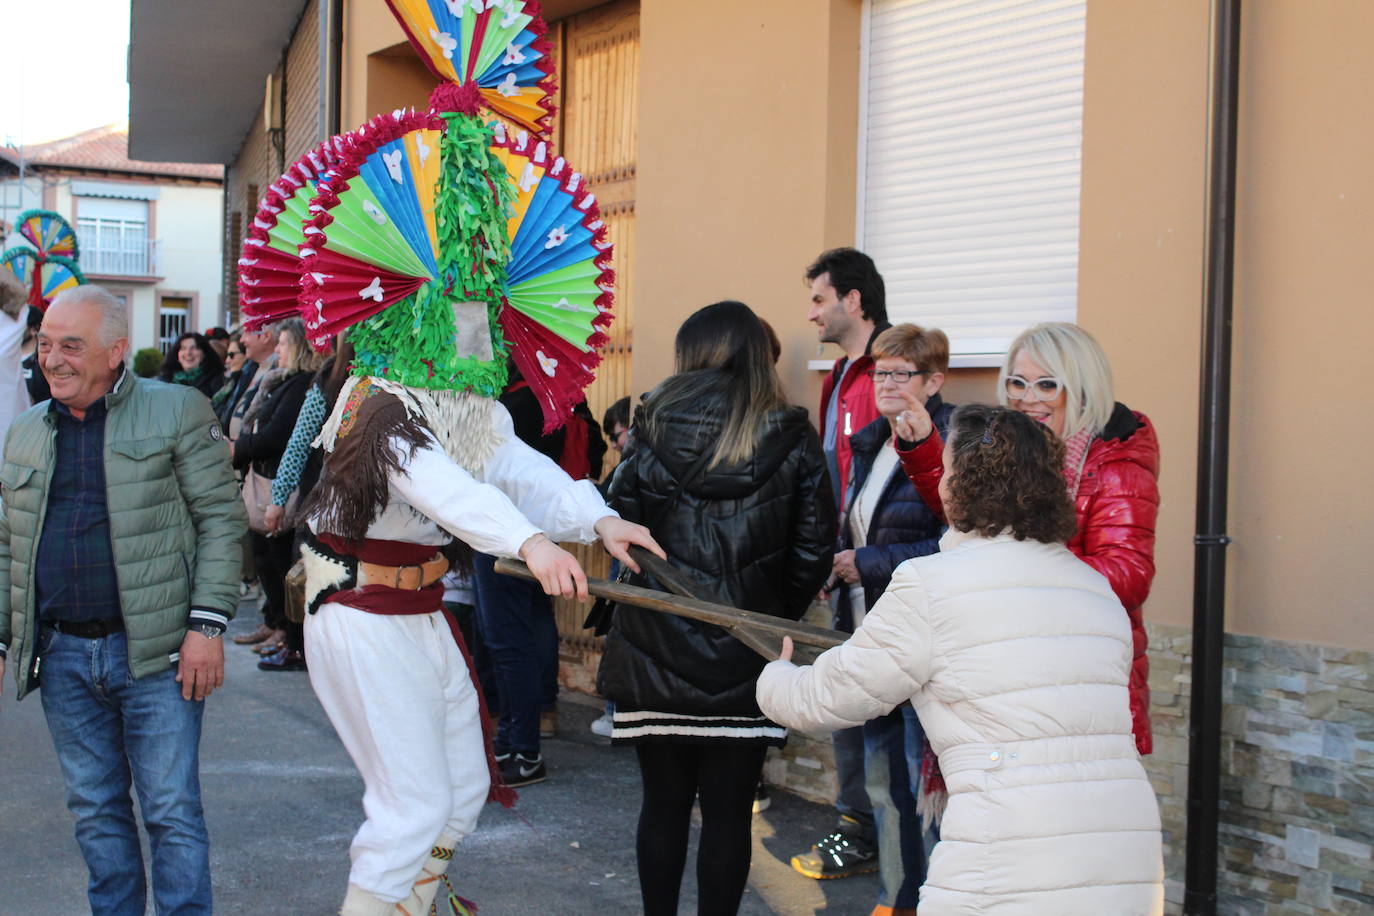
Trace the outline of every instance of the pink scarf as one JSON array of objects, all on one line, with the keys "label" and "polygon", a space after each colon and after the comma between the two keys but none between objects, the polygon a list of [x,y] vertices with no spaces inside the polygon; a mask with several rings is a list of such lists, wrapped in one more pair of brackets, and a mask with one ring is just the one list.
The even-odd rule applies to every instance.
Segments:
[{"label": "pink scarf", "polygon": [[1088,448],[1093,438],[1091,430],[1084,428],[1074,435],[1064,440],[1065,452],[1065,459],[1064,476],[1069,495],[1071,500],[1075,499],[1079,486]]}]

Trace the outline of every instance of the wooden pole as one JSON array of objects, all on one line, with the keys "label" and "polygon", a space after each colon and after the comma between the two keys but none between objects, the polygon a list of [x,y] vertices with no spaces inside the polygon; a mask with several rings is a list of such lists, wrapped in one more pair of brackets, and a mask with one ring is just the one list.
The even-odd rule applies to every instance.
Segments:
[{"label": "wooden pole", "polygon": [[[588,587],[591,595],[650,610],[677,615],[720,626],[765,658],[771,660],[778,658],[782,636],[790,636],[795,643],[825,649],[842,644],[849,635],[837,631],[710,602],[693,597],[675,595],[623,583],[588,577]],[[518,560],[498,559],[494,569],[498,573],[531,579],[535,578],[526,565]],[[670,574],[659,575],[673,569],[657,557],[636,551],[635,558],[642,566],[650,566],[655,577],[668,584]],[[673,585],[685,591],[687,587],[682,575],[672,576]]]}]

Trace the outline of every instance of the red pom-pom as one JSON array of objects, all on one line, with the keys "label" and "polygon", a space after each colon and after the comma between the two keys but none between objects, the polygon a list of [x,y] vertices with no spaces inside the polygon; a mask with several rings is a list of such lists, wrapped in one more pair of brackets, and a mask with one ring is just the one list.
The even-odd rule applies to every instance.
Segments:
[{"label": "red pom-pom", "polygon": [[430,108],[437,112],[453,112],[471,115],[477,115],[482,105],[482,98],[479,87],[473,82],[458,84],[444,82],[436,87],[429,97]]}]

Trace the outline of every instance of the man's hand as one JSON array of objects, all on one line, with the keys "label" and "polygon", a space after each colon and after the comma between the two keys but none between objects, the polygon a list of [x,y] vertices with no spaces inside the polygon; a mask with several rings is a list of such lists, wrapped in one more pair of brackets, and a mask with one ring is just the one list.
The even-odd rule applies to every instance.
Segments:
[{"label": "man's hand", "polygon": [[858,583],[860,579],[859,573],[855,564],[855,550],[851,549],[838,552],[834,555],[832,571],[835,576],[850,584]]},{"label": "man's hand", "polygon": [[642,547],[666,561],[666,554],[653,538],[648,529],[641,525],[629,522],[616,516],[605,516],[596,523],[594,528],[608,553],[635,572],[641,571],[638,565],[631,557],[627,549],[632,543]]},{"label": "man's hand", "polygon": [[929,436],[933,428],[933,423],[923,401],[916,394],[904,393],[908,407],[890,421],[895,434],[901,439],[911,442],[921,442]]},{"label": "man's hand", "polygon": [[264,515],[265,519],[265,524],[269,532],[274,534],[278,532],[284,517],[284,507],[272,504],[266,507]]},{"label": "man's hand", "polygon": [[211,639],[196,631],[187,631],[180,649],[180,657],[176,681],[182,684],[182,695],[185,700],[203,700],[224,683],[224,660],[222,639]]},{"label": "man's hand", "polygon": [[788,636],[784,636],[780,653],[779,660],[786,662],[790,662],[792,658],[794,647],[792,639]]},{"label": "man's hand", "polygon": [[520,558],[526,563],[546,593],[551,596],[575,596],[580,600],[589,596],[585,574],[575,558],[561,548],[541,532],[530,537],[519,549]]}]

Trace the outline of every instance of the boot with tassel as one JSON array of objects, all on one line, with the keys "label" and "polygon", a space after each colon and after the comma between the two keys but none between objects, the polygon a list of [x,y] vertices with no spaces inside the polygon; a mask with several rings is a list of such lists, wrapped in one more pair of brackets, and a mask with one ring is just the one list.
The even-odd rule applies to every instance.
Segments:
[{"label": "boot with tassel", "polygon": [[396,905],[395,916],[428,916],[435,909],[434,902],[441,882],[454,854],[454,843],[441,838],[438,844],[434,846],[407,898]]},{"label": "boot with tassel", "polygon": [[370,892],[350,882],[340,912],[340,916],[397,916],[396,908],[399,904],[378,898]]}]

